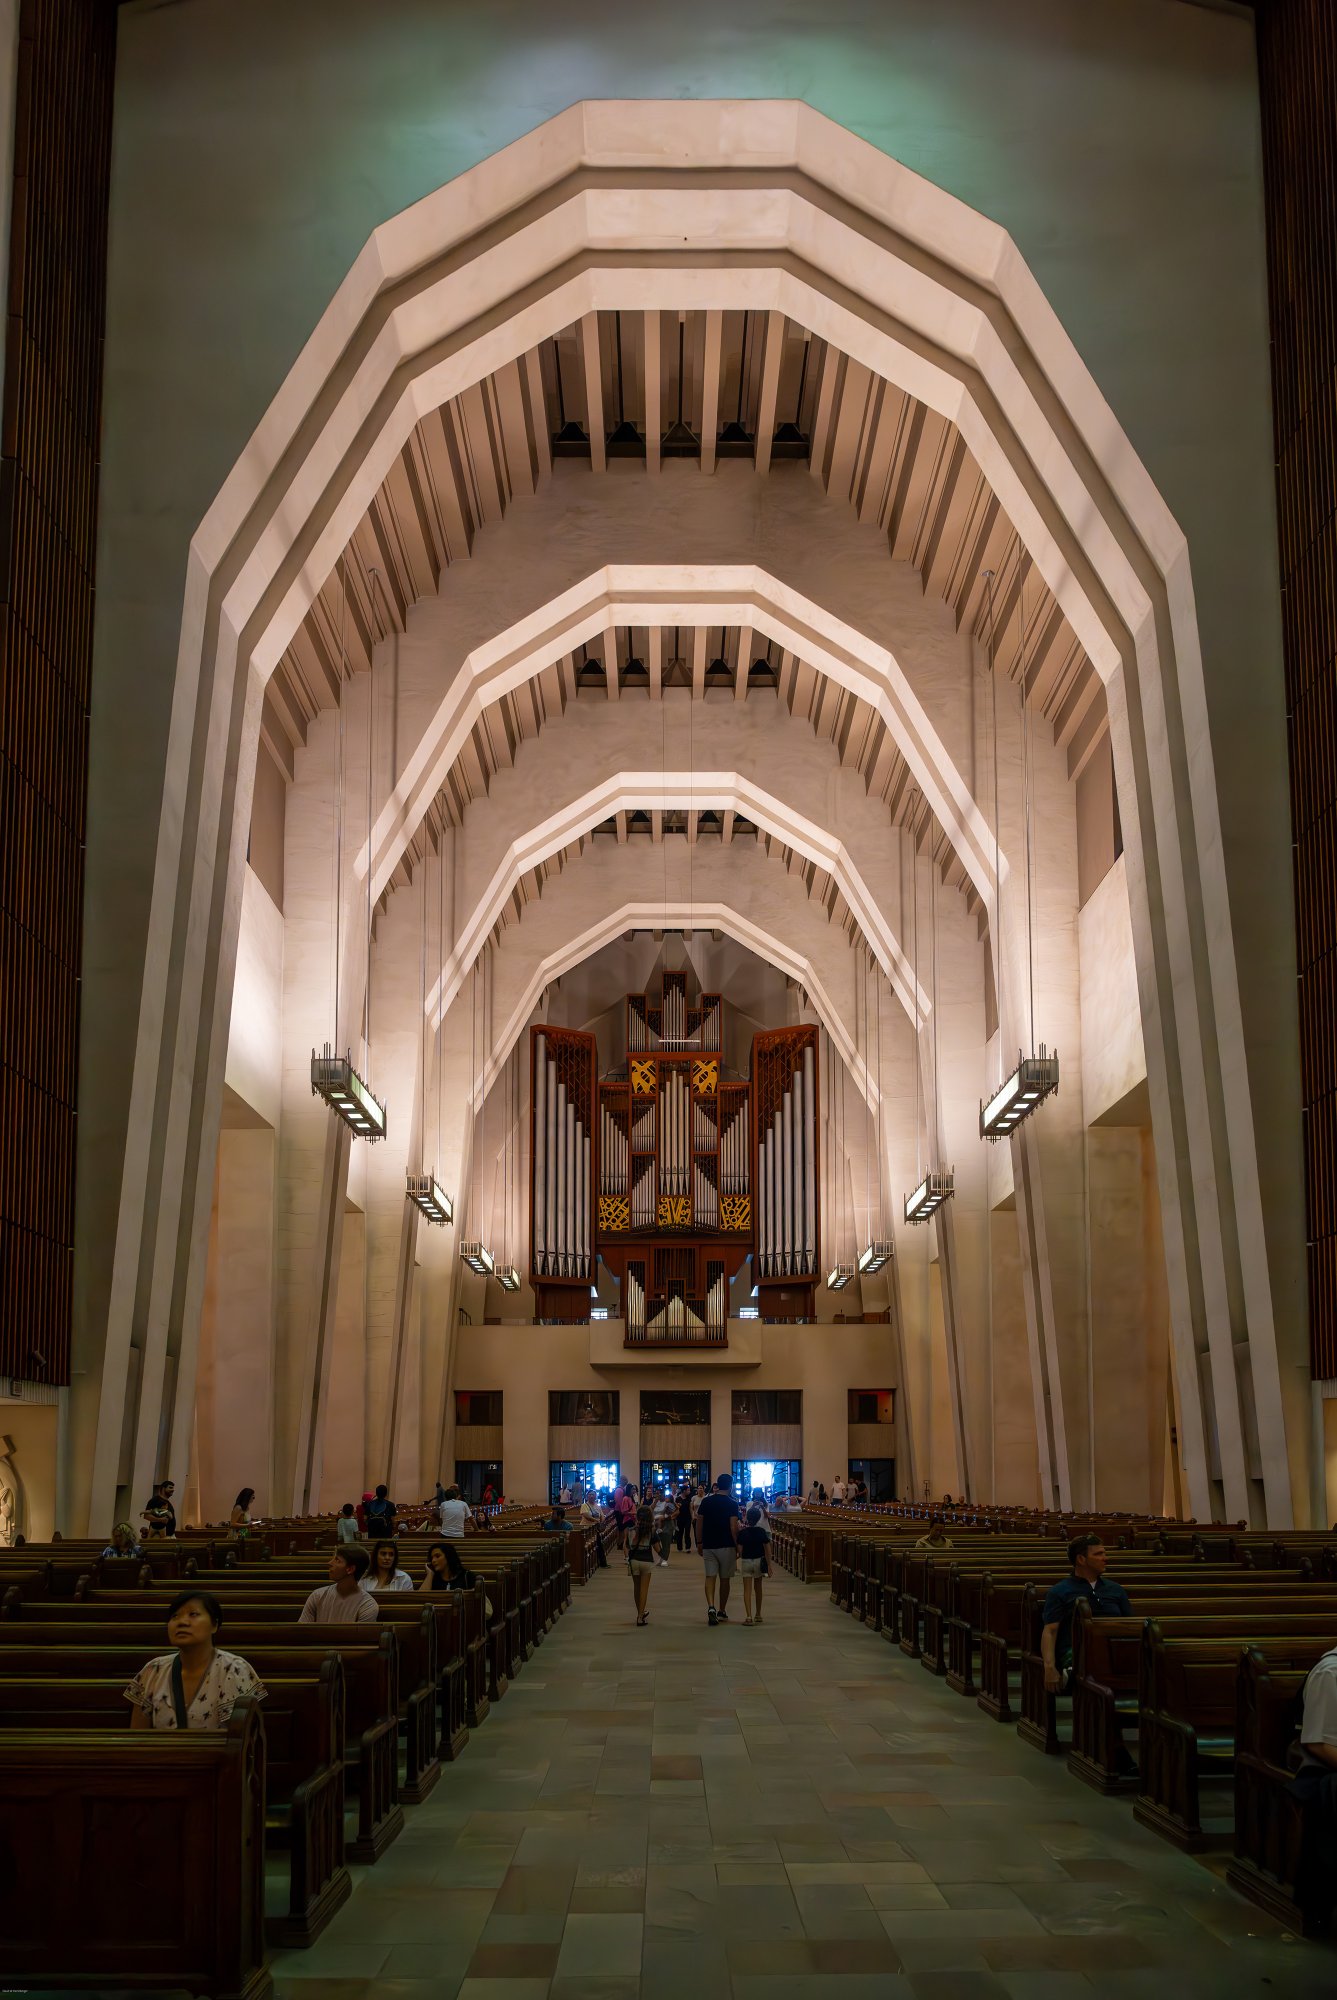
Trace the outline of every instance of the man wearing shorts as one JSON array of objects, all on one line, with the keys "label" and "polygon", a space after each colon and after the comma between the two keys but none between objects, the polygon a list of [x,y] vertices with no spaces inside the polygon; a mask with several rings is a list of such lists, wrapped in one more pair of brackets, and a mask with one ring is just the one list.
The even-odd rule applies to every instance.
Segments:
[{"label": "man wearing shorts", "polygon": [[[712,1627],[721,1621],[728,1622],[727,1605],[736,1564],[736,1551],[740,1529],[741,1512],[732,1494],[732,1475],[725,1473],[716,1478],[714,1491],[702,1501],[696,1516],[695,1529],[697,1546],[703,1557],[704,1585],[708,1609],[708,1622]],[[717,1579],[719,1594],[718,1611],[716,1605]]]}]

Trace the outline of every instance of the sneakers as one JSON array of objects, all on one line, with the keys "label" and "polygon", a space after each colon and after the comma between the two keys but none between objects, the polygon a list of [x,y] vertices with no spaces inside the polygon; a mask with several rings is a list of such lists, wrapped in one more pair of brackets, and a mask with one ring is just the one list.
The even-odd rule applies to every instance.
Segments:
[{"label": "sneakers", "polygon": [[718,1615],[716,1607],[713,1604],[708,1607],[708,1623],[712,1628],[718,1623]]},{"label": "sneakers", "polygon": [[720,1609],[718,1613],[718,1618],[720,1622],[729,1622],[727,1611]]}]

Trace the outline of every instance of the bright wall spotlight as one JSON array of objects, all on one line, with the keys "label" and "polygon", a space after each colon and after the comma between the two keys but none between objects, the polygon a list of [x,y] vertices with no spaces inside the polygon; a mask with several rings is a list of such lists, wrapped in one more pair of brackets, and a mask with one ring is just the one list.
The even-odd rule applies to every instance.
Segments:
[{"label": "bright wall spotlight", "polygon": [[321,1097],[356,1135],[373,1141],[385,1138],[387,1127],[386,1109],[353,1068],[349,1056],[337,1057],[328,1042],[319,1056],[313,1048],[311,1059],[311,1092]]},{"label": "bright wall spotlight", "polygon": [[905,1219],[908,1224],[924,1223],[954,1195],[954,1169],[941,1173],[929,1172],[913,1192],[906,1197],[904,1208]]},{"label": "bright wall spotlight", "polygon": [[477,1275],[489,1277],[496,1273],[496,1264],[491,1252],[480,1242],[462,1244],[460,1251],[461,1260]]},{"label": "bright wall spotlight", "polygon": [[830,1271],[826,1281],[828,1290],[835,1291],[843,1290],[852,1282],[856,1275],[855,1265],[847,1263],[837,1263]]},{"label": "bright wall spotlight", "polygon": [[446,1225],[453,1221],[453,1203],[451,1197],[441,1188],[432,1174],[416,1175],[410,1172],[406,1177],[406,1192],[409,1198],[431,1224]]},{"label": "bright wall spotlight", "polygon": [[858,1259],[858,1272],[860,1276],[871,1275],[881,1271],[891,1260],[894,1254],[894,1245],[890,1239],[872,1239],[862,1251]]},{"label": "bright wall spotlight", "polygon": [[513,1266],[503,1267],[497,1274],[499,1282],[503,1290],[509,1293],[514,1293],[519,1291],[521,1283],[520,1275]]},{"label": "bright wall spotlight", "polygon": [[1050,1095],[1056,1093],[1059,1086],[1059,1059],[1057,1053],[1050,1054],[1042,1042],[1038,1054],[1025,1059],[1019,1054],[1018,1067],[987,1102],[980,1104],[980,1136],[993,1141],[1006,1137]]}]

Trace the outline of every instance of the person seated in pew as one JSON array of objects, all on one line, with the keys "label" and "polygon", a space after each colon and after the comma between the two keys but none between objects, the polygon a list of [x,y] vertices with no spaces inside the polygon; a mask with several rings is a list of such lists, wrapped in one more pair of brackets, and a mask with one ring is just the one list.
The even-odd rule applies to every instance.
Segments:
[{"label": "person seated in pew", "polygon": [[1298,1763],[1292,1782],[1294,1795],[1304,1809],[1304,1833],[1298,1887],[1301,1903],[1313,1910],[1323,1924],[1330,1927],[1337,1898],[1337,1647],[1324,1654],[1310,1671],[1304,1684],[1298,1746],[1290,1761]]},{"label": "person seated in pew", "polygon": [[336,1523],[336,1534],[339,1543],[345,1545],[355,1543],[361,1538],[354,1503],[344,1503]]},{"label": "person seated in pew", "polygon": [[[418,1588],[420,1592],[439,1590],[468,1590],[480,1580],[477,1573],[465,1568],[455,1548],[446,1542],[438,1541],[429,1546],[426,1573]],[[489,1620],[493,1614],[492,1599],[484,1592],[486,1611]]]},{"label": "person seated in pew", "polygon": [[263,1701],[267,1691],[249,1664],[239,1656],[220,1649],[215,1643],[223,1622],[222,1606],[212,1594],[200,1591],[183,1591],[173,1598],[167,1610],[167,1638],[175,1650],[147,1661],[124,1691],[124,1697],[132,1706],[131,1729],[177,1730],[226,1730],[235,1702],[244,1696]]},{"label": "person seated in pew", "polygon": [[571,1525],[567,1519],[565,1505],[559,1503],[554,1506],[550,1515],[540,1523],[540,1531],[547,1533],[567,1533]]},{"label": "person seated in pew", "polygon": [[397,1542],[390,1540],[379,1540],[372,1549],[370,1569],[364,1585],[365,1589],[376,1593],[407,1591],[414,1588],[410,1574],[399,1567]]},{"label": "person seated in pew", "polygon": [[101,1553],[103,1558],[114,1559],[136,1558],[140,1555],[142,1546],[132,1525],[128,1523],[120,1523],[114,1528],[111,1540]]},{"label": "person seated in pew", "polygon": [[378,1618],[378,1607],[374,1596],[362,1586],[368,1567],[368,1557],[365,1550],[352,1545],[338,1547],[331,1553],[328,1570],[330,1582],[309,1593],[297,1622],[318,1623],[371,1622]]},{"label": "person seated in pew", "polygon": [[1132,1607],[1125,1589],[1106,1576],[1107,1553],[1102,1538],[1093,1531],[1076,1537],[1068,1546],[1067,1554],[1072,1573],[1049,1589],[1042,1610],[1041,1652],[1044,1663],[1046,1692],[1054,1695],[1066,1689],[1072,1665],[1072,1626],[1077,1603],[1085,1597],[1095,1616],[1132,1616]]},{"label": "person seated in pew", "polygon": [[954,1543],[946,1534],[944,1524],[939,1516],[934,1516],[927,1533],[917,1539],[914,1545],[917,1550],[946,1550],[954,1548]]}]

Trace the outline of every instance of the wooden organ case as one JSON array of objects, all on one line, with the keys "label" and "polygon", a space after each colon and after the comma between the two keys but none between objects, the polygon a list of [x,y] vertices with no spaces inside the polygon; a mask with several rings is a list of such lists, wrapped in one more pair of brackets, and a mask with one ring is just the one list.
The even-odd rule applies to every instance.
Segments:
[{"label": "wooden organ case", "polygon": [[727,1076],[723,1060],[723,998],[707,992],[691,1007],[685,973],[668,972],[658,998],[629,994],[626,1005],[626,1066],[594,1082],[594,1037],[548,1028],[532,1029],[533,1087],[532,1275],[539,1319],[587,1319],[594,1261],[601,1257],[620,1284],[627,1345],[726,1345],[730,1284],[751,1255],[763,1318],[811,1319],[820,1265],[817,1030],[806,1026],[762,1033],[753,1038],[751,1080]]}]

